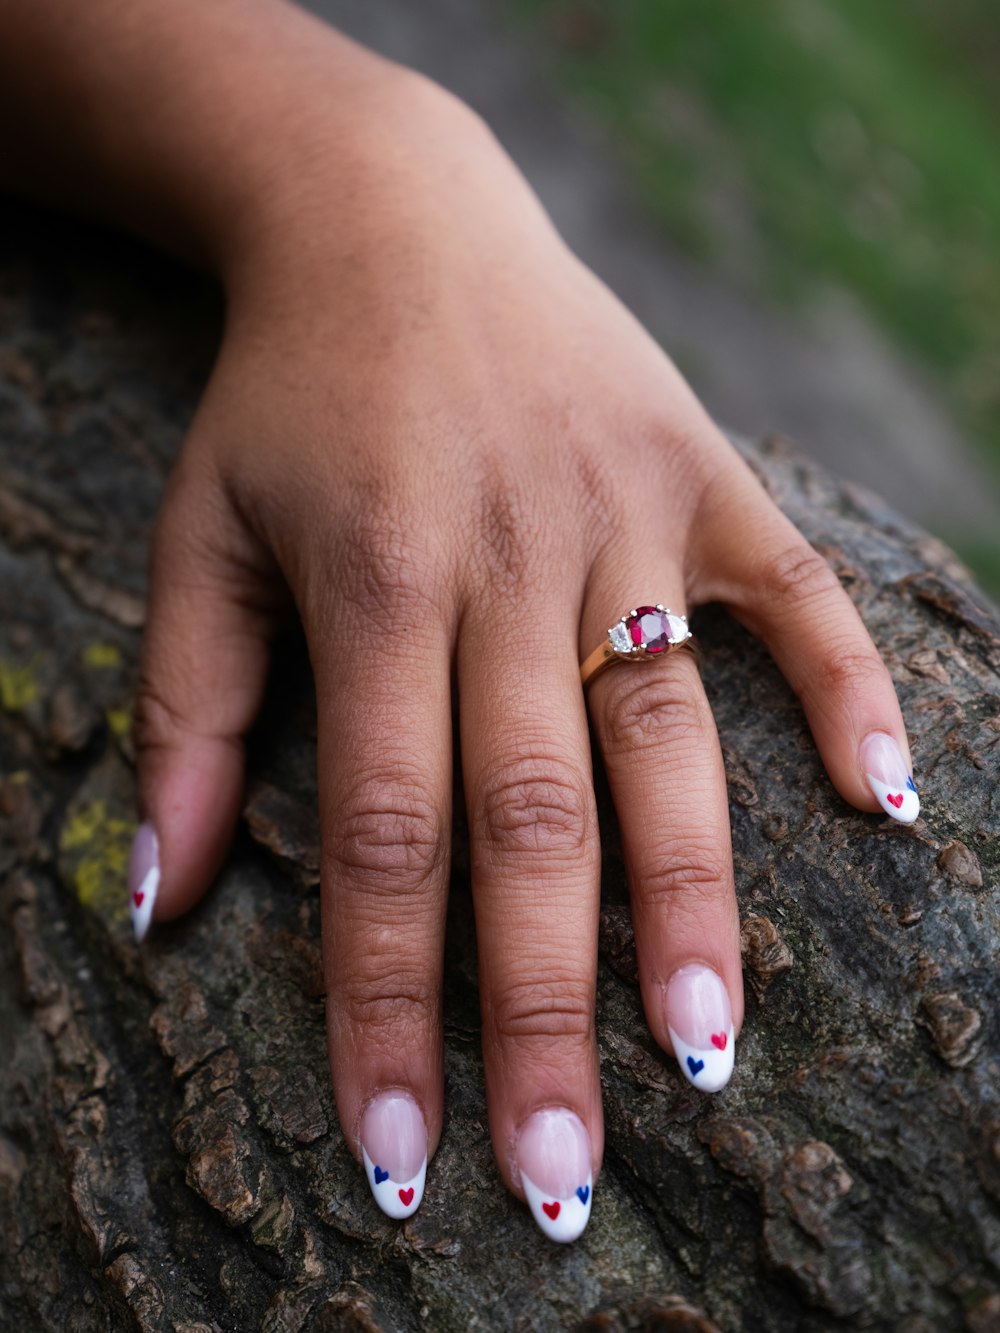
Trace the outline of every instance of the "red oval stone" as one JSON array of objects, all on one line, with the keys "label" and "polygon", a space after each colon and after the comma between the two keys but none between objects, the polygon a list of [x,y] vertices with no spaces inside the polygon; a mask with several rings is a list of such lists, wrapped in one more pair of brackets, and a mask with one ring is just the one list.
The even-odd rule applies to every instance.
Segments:
[{"label": "red oval stone", "polygon": [[633,644],[652,654],[664,651],[669,645],[671,630],[667,616],[654,606],[644,606],[636,609],[635,614],[627,618],[627,625]]}]

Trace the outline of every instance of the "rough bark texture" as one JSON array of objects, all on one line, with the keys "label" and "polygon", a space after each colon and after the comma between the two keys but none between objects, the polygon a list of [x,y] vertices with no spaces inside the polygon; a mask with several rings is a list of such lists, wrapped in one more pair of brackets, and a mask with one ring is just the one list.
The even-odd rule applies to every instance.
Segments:
[{"label": "rough bark texture", "polygon": [[602,1329],[689,1330],[1000,1329],[1000,1090],[998,865],[1000,716],[1000,627],[949,553],[878,500],[824,477],[777,441],[749,453],[771,493],[833,564],[886,656],[910,725],[925,817],[911,829],[846,807],[824,775],[798,705],[763,649],[720,612],[699,616],[706,680],[726,752],[749,999],[734,1083],[714,1099],[695,1093],[650,1040],[641,1014],[615,820],[602,790],[605,867],[598,1019],[609,1138],[590,1229],[574,1247],[551,1247],[500,1184],[491,1158],[483,1097],[465,830],[457,819],[446,989],[447,1121],[422,1210],[401,1227],[379,1214],[336,1124],[328,1085],[319,948],[313,717],[309,676],[296,641],[283,647],[253,757],[245,821],[224,875],[197,912],[135,948],[122,887],[135,796],[128,713],[143,611],[147,537],[165,475],[209,366],[220,317],[215,293],[157,258],[103,234],[14,210],[5,221],[0,278],[0,862],[4,930],[0,936],[0,1318],[3,1328],[176,1330]]}]

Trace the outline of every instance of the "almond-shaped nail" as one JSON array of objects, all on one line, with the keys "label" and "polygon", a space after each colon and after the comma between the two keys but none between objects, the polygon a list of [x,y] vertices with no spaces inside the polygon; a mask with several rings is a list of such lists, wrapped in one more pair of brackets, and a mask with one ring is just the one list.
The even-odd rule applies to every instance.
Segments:
[{"label": "almond-shaped nail", "polygon": [[883,732],[872,732],[862,741],[859,752],[861,765],[873,794],[888,815],[899,822],[913,823],[920,813],[920,802],[917,790],[899,747],[891,736]]},{"label": "almond-shaped nail", "polygon": [[730,1000],[724,982],[715,971],[702,964],[692,964],[683,967],[673,974],[666,988],[664,999],[667,1023],[675,1054],[681,1069],[692,1085],[704,1092],[716,1092],[728,1083],[734,1067],[734,1035]]},{"label": "almond-shaped nail", "polygon": [[136,832],[131,849],[128,872],[128,888],[131,917],[134,934],[137,941],[141,942],[146,935],[152,920],[153,909],[160,881],[160,869],[158,840],[152,825],[143,822]]},{"label": "almond-shaped nail", "polygon": [[593,1189],[590,1142],[587,1130],[578,1116],[566,1108],[546,1108],[533,1113],[522,1126],[517,1139],[515,1157],[526,1199],[537,1224],[549,1239],[563,1243],[575,1240],[586,1227],[591,1211]]},{"label": "almond-shaped nail", "polygon": [[427,1134],[423,1115],[413,1098],[405,1093],[393,1091],[378,1095],[369,1104],[364,1113],[361,1129],[363,1159],[372,1194],[382,1210],[391,1218],[404,1219],[413,1214],[420,1204],[424,1192],[427,1162]]}]

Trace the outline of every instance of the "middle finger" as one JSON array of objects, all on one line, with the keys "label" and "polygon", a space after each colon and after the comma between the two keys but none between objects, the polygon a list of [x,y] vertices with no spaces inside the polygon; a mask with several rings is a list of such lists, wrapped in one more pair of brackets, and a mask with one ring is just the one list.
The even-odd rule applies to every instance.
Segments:
[{"label": "middle finger", "polygon": [[553,1240],[570,1241],[580,1234],[589,1218],[593,1174],[600,1164],[603,1136],[594,1018],[600,858],[587,726],[576,662],[576,608],[560,598],[546,614],[543,651],[524,639],[524,600],[482,597],[469,610],[459,638],[458,669],[463,766],[469,814],[483,1018],[486,1083],[494,1149],[507,1186],[525,1195],[539,1226]]}]

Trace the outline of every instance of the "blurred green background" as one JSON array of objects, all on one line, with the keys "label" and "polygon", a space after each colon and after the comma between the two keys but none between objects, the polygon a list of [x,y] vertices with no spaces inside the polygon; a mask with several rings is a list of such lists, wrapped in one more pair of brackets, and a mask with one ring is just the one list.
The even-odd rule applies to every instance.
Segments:
[{"label": "blurred green background", "polygon": [[[832,283],[851,291],[896,345],[939,385],[991,476],[1000,480],[1000,0],[567,0],[510,0],[517,22],[554,43],[566,87],[610,124],[646,202],[672,239],[750,291],[785,305],[804,305]],[[1000,513],[995,534],[945,533],[995,596],[1000,592]]]}]

